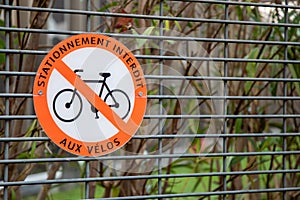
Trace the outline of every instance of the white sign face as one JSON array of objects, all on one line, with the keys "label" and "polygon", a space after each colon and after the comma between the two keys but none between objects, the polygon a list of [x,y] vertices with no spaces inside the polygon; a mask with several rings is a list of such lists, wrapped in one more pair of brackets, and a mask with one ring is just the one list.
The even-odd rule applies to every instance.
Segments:
[{"label": "white sign face", "polygon": [[34,86],[34,104],[39,121],[47,134],[57,145],[71,153],[84,156],[100,156],[115,151],[124,145],[132,136],[136,131],[142,121],[146,106],[146,85],[141,68],[137,60],[127,48],[113,39],[106,36],[95,34],[85,34],[72,37],[60,43],[49,52],[40,65],[36,78]]},{"label": "white sign face", "polygon": [[[86,82],[89,87],[105,101],[108,105],[113,105],[113,97],[118,99],[119,107],[111,107],[125,122],[127,122],[132,112],[132,108],[131,104],[134,104],[135,99],[134,92],[134,86],[130,74],[122,61],[118,59],[115,55],[105,50],[98,48],[84,48],[71,52],[61,60],[74,71],[81,70],[75,74],[78,74],[82,80]],[[74,91],[75,88],[56,70],[54,70],[49,80],[47,94],[48,107],[55,122],[59,127],[60,129],[71,137],[86,142],[90,142],[108,139],[117,133],[118,129],[98,111],[85,99],[75,93],[71,107],[67,108],[62,102],[66,101],[66,103],[71,102]],[[107,73],[111,75],[108,77],[103,77],[100,73]],[[77,66],[81,66],[80,70]]]}]

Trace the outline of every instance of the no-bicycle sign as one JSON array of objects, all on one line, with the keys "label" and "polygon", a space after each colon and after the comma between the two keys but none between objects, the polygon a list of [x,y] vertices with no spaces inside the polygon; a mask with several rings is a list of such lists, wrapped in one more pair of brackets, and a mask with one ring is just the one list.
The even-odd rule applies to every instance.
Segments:
[{"label": "no-bicycle sign", "polygon": [[84,156],[101,156],[112,152],[118,149],[128,142],[138,129],[142,121],[145,112],[147,96],[146,84],[142,70],[137,60],[131,52],[122,44],[116,40],[107,36],[99,34],[79,34],[71,37],[59,43],[48,53],[39,66],[35,80],[33,90],[34,106],[39,121],[46,133],[53,142],[63,149],[73,154]]}]

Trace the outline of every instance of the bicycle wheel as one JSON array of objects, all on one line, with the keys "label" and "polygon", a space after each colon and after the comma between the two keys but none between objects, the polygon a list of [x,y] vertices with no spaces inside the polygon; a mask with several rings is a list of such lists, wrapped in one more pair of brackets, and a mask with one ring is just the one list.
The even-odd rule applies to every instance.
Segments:
[{"label": "bicycle wheel", "polygon": [[104,101],[105,102],[118,114],[120,118],[125,119],[128,115],[130,111],[131,106],[129,97],[128,96],[125,92],[119,89],[115,89],[113,90],[112,90],[105,96]]},{"label": "bicycle wheel", "polygon": [[83,105],[82,100],[78,93],[72,89],[64,89],[59,92],[58,92],[54,98],[53,103],[53,110],[55,114],[58,119],[64,122],[71,122],[78,118],[81,114]]}]

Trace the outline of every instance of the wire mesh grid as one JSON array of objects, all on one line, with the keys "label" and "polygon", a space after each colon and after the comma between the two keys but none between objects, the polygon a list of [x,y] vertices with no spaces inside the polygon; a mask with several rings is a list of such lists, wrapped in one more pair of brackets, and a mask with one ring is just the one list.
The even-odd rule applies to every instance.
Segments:
[{"label": "wire mesh grid", "polygon": [[[300,12],[299,1],[259,1],[253,2],[200,0],[188,1],[96,1],[92,0],[74,1],[43,1],[35,0],[26,2],[3,0],[1,5],[0,50],[0,101],[1,199],[31,199],[60,198],[158,199],[298,199],[300,195],[299,144],[299,123],[300,63]],[[32,104],[32,83],[41,60],[56,43],[72,35],[94,31],[115,38],[123,43],[133,52],[143,68],[148,88],[148,101],[146,113],[140,128],[130,142],[119,151],[102,157],[78,157],[61,150],[52,143],[39,125]]]}]

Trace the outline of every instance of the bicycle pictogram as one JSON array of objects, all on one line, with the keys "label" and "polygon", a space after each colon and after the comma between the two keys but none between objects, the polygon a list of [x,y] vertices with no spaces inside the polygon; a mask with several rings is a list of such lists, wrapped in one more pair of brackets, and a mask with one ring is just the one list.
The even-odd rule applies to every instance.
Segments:
[{"label": "bicycle pictogram", "polygon": [[[60,120],[64,122],[71,122],[77,119],[81,114],[83,110],[83,103],[82,98],[80,94],[75,87],[73,88],[66,88],[59,91],[55,96],[53,102],[53,110],[56,117]],[[98,96],[103,99],[104,102],[110,107],[118,114],[120,118],[125,119],[128,115],[130,111],[131,105],[130,100],[127,94],[123,90],[119,89],[111,89],[108,85],[106,81],[112,74],[108,72],[103,72],[99,74],[99,80],[83,80],[84,82],[89,83],[102,84],[100,88],[99,94]],[[91,103],[91,110],[95,115],[95,119],[99,119],[98,111]],[[76,69],[73,73],[83,72],[83,69]],[[107,92],[104,97],[102,98],[103,93],[106,89]],[[76,75],[80,78],[82,76]]]}]

